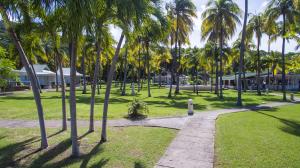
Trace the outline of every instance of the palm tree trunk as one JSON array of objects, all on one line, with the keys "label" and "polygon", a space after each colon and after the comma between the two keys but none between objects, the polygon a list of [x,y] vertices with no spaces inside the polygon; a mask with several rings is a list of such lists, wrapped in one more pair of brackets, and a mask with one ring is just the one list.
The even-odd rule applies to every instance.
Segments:
[{"label": "palm tree trunk", "polygon": [[70,107],[71,125],[71,132],[72,150],[72,155],[76,157],[79,156],[79,148],[77,138],[77,128],[76,109],[76,71],[77,53],[77,37],[73,37],[71,41],[71,50],[70,48],[71,54],[71,58],[70,63],[71,61],[70,74]]},{"label": "palm tree trunk", "polygon": [[66,107],[66,97],[65,82],[63,70],[63,65],[62,67],[63,61],[63,60],[59,53],[57,48],[55,48],[55,50],[56,56],[60,58],[61,59],[57,59],[58,61],[58,65],[60,77],[61,85],[61,89],[62,105],[62,131],[67,130],[67,124]]},{"label": "palm tree trunk", "polygon": [[113,57],[109,73],[107,81],[107,83],[105,95],[103,111],[102,124],[101,141],[102,142],[106,142],[107,140],[107,135],[106,131],[107,123],[107,118],[108,106],[110,94],[111,89],[112,81],[113,78],[116,65],[119,56],[121,45],[122,43],[124,38],[124,34],[122,33],[117,46],[114,57]]},{"label": "palm tree trunk", "polygon": [[94,76],[92,86],[91,98],[90,103],[90,117],[89,132],[93,132],[94,130],[94,111],[95,97],[96,87],[98,80],[99,69],[100,61],[100,55],[101,53],[100,46],[99,42],[96,42],[97,53],[96,60],[95,68],[94,72]]},{"label": "palm tree trunk", "polygon": [[36,78],[34,76],[33,71],[30,66],[29,62],[21,44],[13,28],[12,28],[7,14],[2,3],[0,3],[0,11],[6,28],[8,32],[11,37],[14,44],[17,49],[21,59],[23,65],[28,75],[32,85],[32,89],[34,96],[35,101],[37,108],[38,115],[40,128],[41,140],[41,148],[43,149],[48,147],[48,145],[46,133],[44,118],[43,109],[40,96],[39,90],[37,84]]},{"label": "palm tree trunk", "polygon": [[53,59],[55,59],[54,63],[55,61],[55,84],[56,92],[58,92],[58,71],[57,73],[58,69],[58,57],[57,59],[58,55],[56,53],[54,57],[56,57]]},{"label": "palm tree trunk", "polygon": [[31,61],[30,64],[30,65],[33,71],[33,74],[38,88],[40,93],[42,93],[42,91],[40,83],[37,77],[35,69]]},{"label": "palm tree trunk", "polygon": [[146,42],[147,56],[147,73],[148,87],[148,97],[151,97],[150,86],[150,59],[149,46],[149,42]]},{"label": "palm tree trunk", "polygon": [[179,92],[180,86],[179,88],[180,82],[180,69],[181,55],[181,43],[179,39],[178,44],[178,49],[179,47],[178,52],[178,56],[177,71],[177,80],[175,93],[178,94],[179,94]]},{"label": "palm tree trunk", "polygon": [[283,40],[282,47],[282,87],[283,97],[283,101],[286,101],[287,100],[286,95],[286,79],[285,64],[285,44],[286,38],[285,40],[286,28],[286,15],[283,11],[283,33],[282,31],[283,35],[282,33]]},{"label": "palm tree trunk", "polygon": [[171,75],[170,84],[168,98],[171,98],[172,96],[172,91],[173,81],[174,71],[175,59],[174,55],[172,51],[172,47],[173,39],[171,35],[171,39],[170,52],[172,57],[171,68],[170,67]]},{"label": "palm tree trunk", "polygon": [[223,82],[222,78],[223,74],[223,63],[222,59],[223,55],[223,29],[221,25],[220,40],[220,75],[219,73],[220,77],[220,99],[223,99]]},{"label": "palm tree trunk", "polygon": [[[243,61],[245,49],[245,45],[246,31],[247,24],[248,8],[248,0],[245,0],[245,11],[243,27],[241,43],[240,53],[239,64],[238,81],[238,93],[237,104],[238,106],[242,106],[242,73],[244,65],[243,66]],[[244,84],[245,86],[245,83]]]},{"label": "palm tree trunk", "polygon": [[211,67],[211,78],[210,76],[211,80],[211,87],[210,91],[212,94],[213,90],[213,77],[214,71],[213,66],[213,62],[212,60]]},{"label": "palm tree trunk", "polygon": [[[137,76],[138,80],[137,78],[138,86],[138,92],[140,92],[141,86],[141,78],[140,80],[141,76],[141,58],[140,47],[139,45],[138,52],[138,71]],[[139,41],[140,44],[140,38],[138,39]]]},{"label": "palm tree trunk", "polygon": [[60,76],[61,82],[61,88],[62,104],[62,130],[67,130],[67,123],[66,108],[66,97],[65,82],[63,70],[62,65],[62,60],[59,65]]},{"label": "palm tree trunk", "polygon": [[244,92],[246,92],[248,87],[248,85],[246,77],[245,62],[245,55],[243,55],[243,61],[242,59],[243,63],[242,62],[243,66],[242,69],[243,67],[243,83],[244,87],[243,85]]},{"label": "palm tree trunk", "polygon": [[128,67],[127,69],[128,64],[127,66],[127,60],[128,48],[126,48],[124,59],[124,74],[123,78],[122,91],[121,96],[125,96],[126,94],[126,87],[127,75]]},{"label": "palm tree trunk", "polygon": [[216,80],[215,83],[215,95],[216,93],[218,97],[219,95],[219,69],[218,58],[217,49],[215,45],[214,50],[215,58],[216,70],[215,74],[216,72],[215,77],[216,75],[215,80]]},{"label": "palm tree trunk", "polygon": [[[176,60],[178,57],[178,32],[179,34],[178,30],[179,32],[178,21],[179,17],[178,19],[178,13],[175,15],[177,15],[176,24],[175,40],[175,56],[176,64],[174,68],[175,68],[176,73],[177,77],[179,73],[178,70],[179,69],[178,64],[179,64],[177,60]],[[177,78],[176,85],[175,94],[178,94],[179,92],[179,81]]]},{"label": "palm tree trunk", "polygon": [[260,97],[261,93],[261,84],[260,73],[261,65],[260,61],[261,63],[260,58],[260,38],[257,38],[258,41],[256,42],[258,42],[257,47],[257,58],[258,56],[257,60],[258,58],[257,63],[257,92]]},{"label": "palm tree trunk", "polygon": [[[268,63],[268,77],[267,75],[268,81],[268,92],[270,89],[270,66],[268,61],[267,65]],[[271,51],[270,46],[271,48],[271,37],[269,34],[268,47],[268,55],[270,56]]]},{"label": "palm tree trunk", "polygon": [[86,49],[84,49],[81,62],[83,77],[83,89],[82,94],[86,94],[87,90],[86,87],[86,76],[85,67],[85,63]]}]

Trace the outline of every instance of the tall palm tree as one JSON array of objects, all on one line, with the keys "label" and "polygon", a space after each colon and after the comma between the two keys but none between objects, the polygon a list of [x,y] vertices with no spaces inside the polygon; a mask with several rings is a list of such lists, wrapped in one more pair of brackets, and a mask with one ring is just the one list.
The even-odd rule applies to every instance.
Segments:
[{"label": "tall palm tree", "polygon": [[278,32],[278,27],[275,21],[270,21],[266,15],[265,13],[264,16],[263,33],[265,33],[268,37],[268,56],[267,61],[268,75],[267,80],[268,78],[268,89],[269,91],[271,82],[270,77],[270,69],[271,65],[268,63],[272,62],[270,61],[271,55],[271,43],[275,41],[276,41]]},{"label": "tall palm tree", "polygon": [[295,16],[299,16],[299,11],[295,8],[297,8],[299,4],[294,3],[297,1],[293,0],[270,0],[266,8],[266,15],[268,16],[269,20],[274,22],[275,21],[282,17],[283,24],[282,25],[282,30],[281,34],[282,38],[282,51],[281,55],[282,71],[282,83],[283,101],[287,101],[286,94],[286,79],[285,50],[286,37],[288,28],[287,26],[293,25],[295,22]]},{"label": "tall palm tree", "polygon": [[237,24],[240,24],[240,20],[239,17],[241,16],[241,12],[239,7],[238,6],[234,1],[230,0],[209,0],[206,6],[208,7],[205,10],[202,14],[203,21],[202,26],[202,30],[204,30],[203,34],[207,37],[215,37],[218,39],[219,47],[219,55],[220,69],[219,73],[220,81],[220,98],[223,99],[223,83],[222,79],[223,73],[223,57],[224,53],[223,48],[225,41],[230,39],[232,37],[236,30]]},{"label": "tall palm tree", "polygon": [[260,14],[256,15],[252,15],[250,19],[246,30],[247,32],[247,37],[248,39],[252,39],[255,33],[255,36],[257,40],[257,60],[256,67],[257,75],[256,79],[257,85],[257,91],[258,95],[261,95],[261,81],[260,77],[261,71],[261,62],[260,49],[262,34],[263,33],[264,21],[263,16]]},{"label": "tall palm tree", "polygon": [[192,18],[197,17],[196,12],[196,7],[192,1],[190,0],[175,0],[173,5],[170,5],[170,10],[174,18],[176,27],[175,30],[175,59],[177,59],[177,66],[176,64],[177,72],[177,78],[175,94],[179,94],[179,77],[180,73],[179,72],[180,62],[180,58],[181,56],[179,52],[178,47],[180,48],[184,41],[186,41],[186,40],[182,38],[187,38],[188,33],[192,31],[193,29],[193,22]]},{"label": "tall palm tree", "polygon": [[88,24],[89,19],[91,15],[91,1],[71,0],[65,0],[61,5],[63,6],[64,10],[63,22],[62,26],[66,33],[67,38],[69,42],[70,68],[70,97],[69,95],[70,103],[71,129],[72,152],[72,155],[76,157],[79,156],[79,151],[77,130],[76,103],[76,70],[77,56],[79,37],[81,36],[84,26]]},{"label": "tall palm tree", "polygon": [[8,3],[0,2],[0,13],[4,22],[6,30],[7,30],[14,44],[17,49],[21,59],[23,65],[29,77],[32,86],[32,90],[34,95],[35,103],[36,103],[39,120],[41,136],[41,148],[47,148],[48,146],[44,119],[43,108],[41,101],[39,89],[38,87],[36,78],[34,77],[34,73],[32,67],[31,67],[25,52],[24,51],[23,47],[18,37],[15,32],[14,28],[9,18],[7,13],[9,9],[9,6],[13,6],[16,10],[22,10],[23,8],[18,9],[19,5],[25,7],[25,10],[20,13],[24,14],[23,18],[31,20],[30,19],[30,17],[27,8],[26,8],[28,4],[20,2],[18,3],[12,4],[11,5],[9,1],[4,1]]},{"label": "tall palm tree", "polygon": [[[113,14],[115,20],[115,24],[122,28],[122,32],[120,37],[116,48],[115,53],[112,59],[107,81],[105,96],[103,109],[102,124],[101,138],[101,142],[106,142],[107,140],[107,117],[109,100],[112,82],[112,81],[114,74],[122,43],[126,34],[128,35],[129,32],[132,27],[132,25],[136,26],[140,25],[141,22],[144,17],[150,13],[151,9],[153,9],[153,2],[152,4],[150,0],[141,0],[137,1],[133,0],[126,0],[118,1],[120,0],[116,0],[112,1],[107,1],[113,6],[111,6],[114,10],[112,16]],[[156,2],[158,1],[153,1]]]},{"label": "tall palm tree", "polygon": [[244,20],[242,32],[242,36],[240,50],[239,64],[238,85],[238,93],[237,104],[238,106],[242,106],[242,78],[243,64],[243,60],[245,52],[245,48],[246,30],[247,25],[248,9],[248,0],[245,0],[245,9]]}]

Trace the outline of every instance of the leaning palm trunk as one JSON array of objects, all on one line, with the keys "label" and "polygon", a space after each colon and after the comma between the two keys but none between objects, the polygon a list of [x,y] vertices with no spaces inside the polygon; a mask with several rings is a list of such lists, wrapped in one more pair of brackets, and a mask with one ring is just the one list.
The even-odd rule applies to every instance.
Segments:
[{"label": "leaning palm trunk", "polygon": [[41,86],[37,77],[35,69],[32,63],[30,63],[30,65],[32,69],[33,74],[37,85],[40,93],[42,93],[42,91]]},{"label": "leaning palm trunk", "polygon": [[103,111],[102,124],[101,141],[102,142],[106,142],[107,140],[106,127],[107,129],[107,118],[108,106],[110,94],[111,89],[112,81],[113,78],[116,65],[119,56],[121,45],[122,43],[124,38],[124,34],[122,33],[117,46],[114,57],[113,57],[111,65],[108,76],[106,89],[104,103]]},{"label": "leaning palm trunk", "polygon": [[30,66],[29,62],[21,44],[13,28],[12,28],[7,14],[2,3],[0,3],[0,12],[4,21],[5,25],[6,28],[13,41],[13,42],[19,53],[22,63],[23,64],[30,79],[30,81],[32,85],[32,89],[34,96],[35,101],[37,108],[38,115],[40,128],[41,138],[41,148],[43,148],[43,149],[48,147],[48,145],[45,127],[43,112],[43,109],[40,96],[39,90],[37,84],[36,78],[34,76],[33,71]]},{"label": "leaning palm trunk", "polygon": [[98,80],[99,69],[100,63],[100,56],[101,52],[100,47],[98,42],[96,43],[97,53],[96,62],[95,66],[94,75],[92,86],[91,98],[90,103],[90,117],[89,132],[93,132],[94,130],[94,109],[95,99],[96,87]]},{"label": "leaning palm trunk", "polygon": [[[242,76],[243,66],[243,61],[245,49],[245,45],[246,31],[247,24],[248,8],[248,0],[245,0],[245,11],[243,27],[242,34],[241,44],[240,51],[239,64],[238,81],[238,93],[237,104],[238,106],[242,106]],[[244,84],[245,86],[245,83]]]},{"label": "leaning palm trunk", "polygon": [[283,35],[282,33],[283,40],[282,47],[282,87],[283,97],[283,101],[286,101],[287,100],[286,95],[286,79],[285,64],[285,41],[286,41],[285,37],[286,31],[285,33],[286,29],[286,15],[283,11],[283,33],[282,31]]},{"label": "leaning palm trunk", "polygon": [[71,58],[70,63],[71,61],[70,84],[70,107],[71,125],[71,131],[72,149],[72,155],[75,156],[79,156],[79,148],[77,140],[77,128],[76,109],[76,75],[77,49],[77,37],[73,38],[72,37],[71,44],[71,50],[70,48],[71,54]]},{"label": "leaning palm trunk", "polygon": [[127,74],[128,68],[127,63],[127,59],[128,49],[126,48],[124,59],[124,73],[122,87],[122,91],[121,95],[124,96],[126,95],[126,88]]}]

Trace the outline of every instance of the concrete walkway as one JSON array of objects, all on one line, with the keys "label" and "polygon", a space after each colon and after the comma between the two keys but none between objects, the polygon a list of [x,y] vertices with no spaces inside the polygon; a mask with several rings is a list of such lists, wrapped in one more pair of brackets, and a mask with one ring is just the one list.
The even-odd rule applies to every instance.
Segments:
[{"label": "concrete walkway", "polygon": [[246,108],[242,108],[224,109],[207,112],[196,113],[193,117],[189,118],[189,119],[184,126],[179,132],[176,137],[169,146],[162,158],[158,162],[154,168],[213,168],[214,160],[214,152],[215,130],[215,122],[218,116],[222,114],[238,112],[243,112],[251,110],[256,110],[276,107],[286,105],[293,104],[291,103],[270,103],[268,104]]},{"label": "concrete walkway", "polygon": [[[175,129],[182,129],[188,119],[187,115],[186,117],[175,117],[159,118],[155,118],[136,121],[126,120],[127,119],[113,120],[108,120],[108,126],[115,127],[121,127],[136,126],[155,127],[159,127]],[[37,120],[0,120],[0,128],[30,128],[39,127],[39,124]],[[60,128],[61,126],[61,120],[46,120],[45,122],[46,128]],[[77,121],[78,127],[88,127],[89,125],[89,121],[85,120],[79,120]],[[99,121],[95,121],[95,124],[96,128],[101,126],[101,122]],[[68,120],[68,125],[70,125],[70,123]]]}]

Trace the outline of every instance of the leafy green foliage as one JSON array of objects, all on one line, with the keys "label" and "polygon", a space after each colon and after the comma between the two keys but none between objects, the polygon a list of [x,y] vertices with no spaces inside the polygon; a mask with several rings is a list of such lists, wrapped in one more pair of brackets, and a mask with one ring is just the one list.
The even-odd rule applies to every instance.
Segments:
[{"label": "leafy green foliage", "polygon": [[134,99],[129,105],[128,112],[128,117],[132,119],[134,119],[145,118],[149,111],[147,104],[147,103],[144,102],[138,99]]},{"label": "leafy green foliage", "polygon": [[4,87],[7,86],[7,79],[12,79],[16,77],[16,74],[12,71],[15,67],[13,62],[7,59],[0,59],[0,87]]}]

